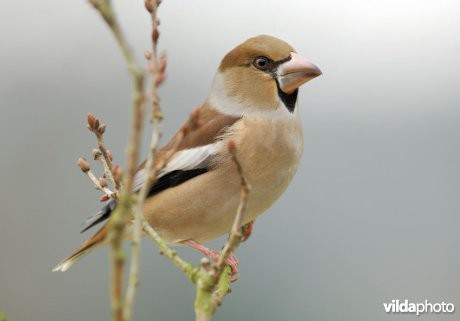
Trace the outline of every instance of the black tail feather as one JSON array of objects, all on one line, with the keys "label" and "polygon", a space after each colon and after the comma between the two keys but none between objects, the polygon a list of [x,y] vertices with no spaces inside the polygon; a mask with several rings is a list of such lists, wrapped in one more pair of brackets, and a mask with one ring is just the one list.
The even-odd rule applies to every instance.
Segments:
[{"label": "black tail feather", "polygon": [[79,233],[83,233],[94,226],[100,223],[109,218],[110,215],[114,208],[115,208],[116,204],[115,200],[110,200],[101,210],[94,215],[88,218],[83,224],[83,229]]}]

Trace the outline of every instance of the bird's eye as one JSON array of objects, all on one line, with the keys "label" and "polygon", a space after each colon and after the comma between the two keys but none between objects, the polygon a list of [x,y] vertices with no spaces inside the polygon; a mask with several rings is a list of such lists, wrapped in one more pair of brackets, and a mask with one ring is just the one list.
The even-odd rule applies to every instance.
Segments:
[{"label": "bird's eye", "polygon": [[257,69],[262,70],[267,70],[269,66],[269,59],[266,57],[258,57],[254,59],[253,64]]}]

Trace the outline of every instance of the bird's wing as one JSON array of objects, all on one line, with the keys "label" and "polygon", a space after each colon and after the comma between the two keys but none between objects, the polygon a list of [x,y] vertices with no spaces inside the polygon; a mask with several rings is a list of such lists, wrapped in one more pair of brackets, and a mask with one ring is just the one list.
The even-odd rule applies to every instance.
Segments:
[{"label": "bird's wing", "polygon": [[[157,174],[157,180],[158,180],[169,175],[173,172],[186,172],[200,169],[209,168],[210,162],[213,156],[218,153],[217,141],[207,145],[183,150],[176,152],[164,168]],[[146,168],[140,168],[136,174],[134,182],[134,191],[139,191],[145,181],[147,172]]]},{"label": "bird's wing", "polygon": [[[188,133],[181,141],[178,145],[177,149],[164,169],[159,172],[156,183],[149,190],[148,196],[152,196],[166,189],[180,185],[188,180],[205,173],[211,169],[212,158],[219,152],[218,146],[219,138],[227,132],[235,122],[241,119],[240,117],[231,116],[220,113],[205,104],[200,110],[198,120],[199,124],[198,128]],[[107,219],[110,215],[115,206],[115,201],[111,200],[97,213],[83,224],[83,232],[103,221]],[[147,175],[144,162],[140,167],[135,177],[134,187],[134,191],[139,191],[145,181]],[[177,139],[179,139],[180,131],[157,153],[156,162],[160,159],[177,144]]]}]

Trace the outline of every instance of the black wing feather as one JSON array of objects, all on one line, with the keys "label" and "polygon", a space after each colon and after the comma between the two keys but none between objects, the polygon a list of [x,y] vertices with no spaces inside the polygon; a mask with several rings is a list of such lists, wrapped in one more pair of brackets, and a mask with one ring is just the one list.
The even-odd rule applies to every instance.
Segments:
[{"label": "black wing feather", "polygon": [[188,170],[182,171],[184,170],[178,170],[172,171],[158,179],[158,181],[151,188],[147,196],[152,196],[159,193],[164,190],[170,188],[177,186],[183,183],[188,180],[205,173],[208,172],[208,168],[199,168],[197,169]]},{"label": "black wing feather", "polygon": [[[188,180],[205,173],[210,170],[207,168],[196,168],[198,169],[186,170],[176,170],[169,173],[159,178],[155,184],[151,188],[147,196],[152,196],[157,194],[169,188],[175,187],[187,181]],[[96,225],[104,221],[109,218],[111,213],[116,206],[116,202],[113,200],[111,200],[97,213],[89,219],[84,223],[84,228],[80,231],[82,233]]]}]

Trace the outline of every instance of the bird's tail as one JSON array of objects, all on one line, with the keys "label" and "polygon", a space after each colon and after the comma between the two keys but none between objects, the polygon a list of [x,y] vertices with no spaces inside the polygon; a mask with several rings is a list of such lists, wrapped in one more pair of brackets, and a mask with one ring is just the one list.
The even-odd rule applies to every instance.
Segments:
[{"label": "bird's tail", "polygon": [[99,231],[79,247],[71,254],[67,257],[58,263],[52,270],[53,272],[57,271],[61,271],[63,272],[67,270],[76,262],[82,257],[95,249],[99,246],[103,244],[107,234],[108,230],[108,226],[106,223]]}]

